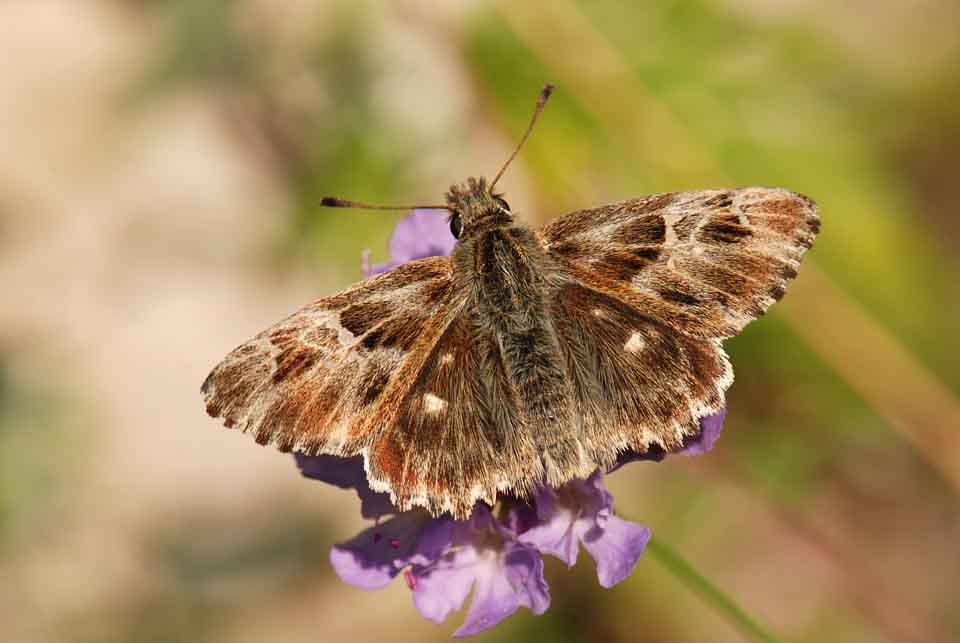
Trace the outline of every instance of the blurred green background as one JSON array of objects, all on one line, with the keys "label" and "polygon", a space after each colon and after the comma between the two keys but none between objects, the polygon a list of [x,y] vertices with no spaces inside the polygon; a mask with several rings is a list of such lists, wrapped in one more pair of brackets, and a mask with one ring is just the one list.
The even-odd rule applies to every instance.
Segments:
[{"label": "blurred green background", "polygon": [[[817,199],[824,223],[820,238],[783,302],[727,345],[737,370],[725,435],[709,456],[630,466],[609,478],[619,512],[651,529],[786,642],[960,641],[960,395],[957,186],[960,142],[960,6],[953,0],[836,3],[819,0],[748,1],[366,2],[235,0],[22,0],[0,4],[0,472],[0,628],[3,640],[29,643],[410,641],[447,640],[462,615],[438,626],[419,617],[402,582],[370,594],[339,583],[327,563],[328,546],[362,527],[353,496],[300,478],[289,458],[222,429],[204,415],[198,388],[207,371],[232,347],[304,304],[360,278],[361,250],[382,261],[396,214],[318,209],[323,193],[379,202],[436,201],[453,181],[494,172],[521,134],[540,86],[550,80],[558,88],[534,136],[501,184],[521,218],[538,225],[565,211],[659,191],[756,184],[785,186]],[[522,610],[479,641],[742,641],[742,634],[648,555],[623,585],[602,591],[586,562],[571,571],[548,563],[554,606],[541,618]]]}]

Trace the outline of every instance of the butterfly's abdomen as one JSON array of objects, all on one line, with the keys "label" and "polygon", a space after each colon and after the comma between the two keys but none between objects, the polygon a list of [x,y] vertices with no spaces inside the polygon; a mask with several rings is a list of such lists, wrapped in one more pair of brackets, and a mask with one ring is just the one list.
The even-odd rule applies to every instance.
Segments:
[{"label": "butterfly's abdomen", "polygon": [[576,475],[589,475],[592,464],[586,463],[580,443],[572,406],[571,384],[566,374],[561,350],[547,308],[551,287],[545,277],[551,261],[531,232],[519,227],[501,227],[484,232],[465,250],[472,255],[471,273],[479,321],[494,332],[521,414],[541,455],[548,482],[558,484]]}]

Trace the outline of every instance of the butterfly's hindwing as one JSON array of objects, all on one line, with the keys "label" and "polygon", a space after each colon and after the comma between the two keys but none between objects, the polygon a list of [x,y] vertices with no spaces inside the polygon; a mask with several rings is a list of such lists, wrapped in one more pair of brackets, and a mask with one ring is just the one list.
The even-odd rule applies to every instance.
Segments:
[{"label": "butterfly's hindwing", "polygon": [[732,381],[732,368],[717,340],[699,338],[679,332],[662,321],[620,300],[575,281],[561,288],[551,310],[574,395],[574,417],[578,418],[581,439],[590,457],[600,466],[609,467],[619,453],[628,449],[644,454],[652,445],[669,452],[677,450],[700,430],[697,419],[719,410],[723,404],[723,393]]},{"label": "butterfly's hindwing", "polygon": [[536,447],[521,413],[514,387],[500,354],[499,345],[491,332],[478,324],[475,312],[468,309],[455,317],[438,340],[398,406],[396,419],[369,451],[368,470],[372,478],[390,487],[399,506],[422,505],[437,513],[448,510],[458,516],[467,516],[477,500],[494,503],[498,491],[510,489],[517,493],[529,492],[540,475]]}]

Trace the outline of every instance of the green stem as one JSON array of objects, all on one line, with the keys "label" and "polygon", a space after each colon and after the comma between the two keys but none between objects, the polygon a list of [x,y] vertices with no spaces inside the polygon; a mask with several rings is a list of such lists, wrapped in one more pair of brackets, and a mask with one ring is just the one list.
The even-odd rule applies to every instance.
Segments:
[{"label": "green stem", "polygon": [[730,597],[708,580],[669,546],[657,539],[651,538],[646,547],[646,554],[657,560],[676,578],[690,589],[696,592],[750,638],[765,643],[779,643],[776,638],[748,614]]}]

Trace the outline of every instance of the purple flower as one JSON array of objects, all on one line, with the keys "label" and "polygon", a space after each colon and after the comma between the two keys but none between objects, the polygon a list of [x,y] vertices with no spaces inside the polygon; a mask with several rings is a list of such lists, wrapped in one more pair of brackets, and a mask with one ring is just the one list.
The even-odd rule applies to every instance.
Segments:
[{"label": "purple flower", "polygon": [[301,472],[306,477],[328,483],[343,489],[354,488],[361,500],[361,515],[365,518],[378,518],[396,512],[388,493],[373,491],[369,485],[364,468],[363,457],[359,455],[348,458],[326,455],[309,456],[297,453],[293,455]]},{"label": "purple flower", "polygon": [[472,587],[473,598],[463,624],[453,635],[460,636],[475,634],[498,623],[523,605],[539,616],[550,606],[550,596],[543,575],[543,561],[537,549],[517,540],[515,533],[494,518],[486,506],[478,504],[469,520],[455,522],[447,550],[434,560],[424,563],[415,563],[406,577],[412,592],[414,604],[424,617],[439,623],[452,611],[461,608]]},{"label": "purple flower", "polygon": [[609,588],[626,578],[638,561],[650,537],[650,529],[613,516],[613,498],[603,485],[601,472],[597,471],[585,480],[572,480],[557,489],[543,488],[538,491],[535,500],[537,523],[519,535],[521,541],[537,548],[540,552],[556,556],[571,566],[575,564],[581,543],[595,561],[600,585]]},{"label": "purple flower", "polygon": [[341,580],[363,589],[372,590],[382,588],[411,564],[428,565],[439,559],[451,546],[455,521],[449,518],[433,519],[423,510],[413,510],[400,513],[383,523],[375,525],[346,542],[333,546],[330,555],[331,564]]},{"label": "purple flower", "polygon": [[[683,449],[675,453],[682,455],[701,455],[711,450],[721,432],[726,414],[725,406],[718,412],[700,419],[700,433],[695,437],[687,441]],[[607,475],[617,470],[626,464],[637,461],[662,461],[668,455],[663,449],[656,445],[652,445],[646,452],[640,453],[630,450],[624,452],[618,455],[616,462],[606,471]]]},{"label": "purple flower", "polygon": [[389,243],[390,261],[380,264],[370,265],[368,259],[370,250],[364,251],[362,258],[362,268],[365,276],[369,277],[391,269],[412,260],[434,256],[450,255],[457,241],[450,232],[445,210],[427,209],[415,209],[397,224]]},{"label": "purple flower", "polygon": [[[368,484],[361,455],[349,458],[296,455],[302,475],[346,489],[354,489],[361,500],[361,516],[378,520],[375,525],[331,549],[330,559],[335,572],[345,582],[367,590],[380,589],[401,574],[412,594],[414,604],[423,616],[438,623],[463,606],[472,590],[472,599],[463,623],[453,636],[468,636],[492,627],[523,606],[539,616],[550,606],[550,595],[543,574],[543,555],[553,555],[571,567],[577,560],[581,545],[595,561],[600,586],[611,587],[626,578],[635,567],[650,537],[650,529],[614,516],[612,495],[604,486],[599,469],[585,480],[572,480],[558,488],[541,487],[530,504],[511,497],[501,497],[494,510],[479,502],[468,520],[458,521],[446,516],[434,518],[421,509],[398,512],[386,493],[374,492]],[[450,253],[456,243],[440,210],[415,210],[397,225],[390,243],[391,261],[370,267],[366,251],[361,266],[368,277],[411,260]],[[721,432],[725,411],[701,419],[701,431],[679,453],[696,456],[710,450]],[[622,453],[608,473],[636,460],[660,461],[668,455],[661,449],[653,448],[642,454],[632,451]]]},{"label": "purple flower", "polygon": [[701,455],[711,450],[719,437],[722,430],[726,414],[726,406],[718,412],[700,419],[701,432],[697,437],[687,443],[683,449],[679,452],[682,455]]},{"label": "purple flower", "polygon": [[550,602],[547,585],[543,577],[543,562],[537,549],[518,540],[513,532],[493,517],[487,507],[479,504],[468,521],[457,521],[444,517],[434,519],[421,510],[403,512],[382,524],[369,528],[354,538],[333,548],[330,557],[334,570],[343,581],[368,590],[380,589],[401,572],[412,593],[414,604],[424,617],[441,623],[451,611],[460,609],[473,588],[473,599],[464,623],[454,636],[473,634],[496,624],[524,605],[538,615],[546,610]]}]

